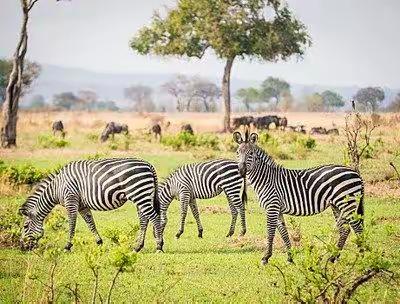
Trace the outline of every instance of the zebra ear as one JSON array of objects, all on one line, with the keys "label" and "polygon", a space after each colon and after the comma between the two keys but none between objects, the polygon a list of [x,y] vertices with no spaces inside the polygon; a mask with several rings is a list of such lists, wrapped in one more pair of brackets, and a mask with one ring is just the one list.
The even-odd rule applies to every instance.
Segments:
[{"label": "zebra ear", "polygon": [[243,141],[241,134],[238,132],[234,132],[233,134],[233,138],[236,143],[241,144]]},{"label": "zebra ear", "polygon": [[250,142],[254,144],[258,141],[258,134],[254,133],[253,132],[250,136]]}]

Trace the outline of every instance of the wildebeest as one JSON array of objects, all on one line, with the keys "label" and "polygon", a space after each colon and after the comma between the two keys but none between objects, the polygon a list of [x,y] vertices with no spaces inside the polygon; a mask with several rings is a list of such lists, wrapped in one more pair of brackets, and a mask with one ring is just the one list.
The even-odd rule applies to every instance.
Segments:
[{"label": "wildebeest", "polygon": [[234,128],[234,129],[238,129],[241,126],[245,126],[250,127],[251,124],[254,123],[254,117],[252,116],[243,116],[241,117],[233,118],[232,124]]},{"label": "wildebeest", "polygon": [[52,125],[52,127],[53,135],[55,136],[57,132],[60,132],[62,138],[64,138],[65,137],[64,126],[62,121],[60,120],[56,121],[54,121]]},{"label": "wildebeest", "polygon": [[331,128],[333,129],[328,129],[326,134],[331,135],[331,134],[334,135],[339,135],[339,130],[336,128]]},{"label": "wildebeest", "polygon": [[161,128],[160,124],[156,123],[155,124],[154,123],[150,129],[150,133],[153,133],[155,138],[156,139],[161,140],[162,129]]},{"label": "wildebeest", "polygon": [[113,122],[108,122],[106,126],[101,135],[101,142],[105,142],[109,137],[111,134],[112,138],[114,138],[114,134],[118,133],[122,133],[127,134],[129,133],[128,128],[129,127],[125,124],[120,124]]},{"label": "wildebeest", "polygon": [[273,123],[274,123],[276,127],[279,127],[279,117],[275,115],[268,115],[266,116],[258,117],[254,119],[254,124],[257,129],[264,129],[269,130],[270,125]]},{"label": "wildebeest", "polygon": [[302,125],[299,125],[295,126],[287,126],[291,131],[305,134],[306,132],[304,128],[306,126]]},{"label": "wildebeest", "polygon": [[279,117],[278,124],[279,122],[279,127],[283,130],[285,130],[286,126],[287,128],[288,122],[288,121],[286,117]]},{"label": "wildebeest", "polygon": [[194,132],[192,126],[189,124],[184,124],[183,126],[182,124],[181,131],[182,132],[186,132],[192,135],[194,134]]},{"label": "wildebeest", "polygon": [[311,127],[310,133],[311,135],[320,134],[327,134],[327,132],[326,128],[322,127],[313,127],[312,129]]}]

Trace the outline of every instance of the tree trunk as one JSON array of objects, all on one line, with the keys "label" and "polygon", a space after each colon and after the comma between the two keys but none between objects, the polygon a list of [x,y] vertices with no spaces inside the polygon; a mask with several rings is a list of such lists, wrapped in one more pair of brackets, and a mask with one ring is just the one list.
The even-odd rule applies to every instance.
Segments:
[{"label": "tree trunk", "polygon": [[210,108],[207,102],[207,98],[202,98],[203,100],[203,102],[205,109],[206,112],[210,112]]},{"label": "tree trunk", "polygon": [[3,124],[1,128],[1,146],[4,148],[8,148],[16,146],[16,137],[17,119],[19,98],[20,98],[22,87],[22,78],[25,56],[27,49],[27,39],[28,41],[27,27],[29,15],[29,12],[33,5],[37,1],[20,0],[23,14],[23,21],[20,32],[19,40],[13,59],[13,67],[6,90],[6,95],[3,107]]},{"label": "tree trunk", "polygon": [[230,122],[231,106],[230,99],[230,78],[231,70],[234,60],[235,57],[230,57],[232,58],[228,58],[225,65],[223,78],[222,83],[222,93],[224,105],[224,112],[223,131],[225,132],[229,132],[231,131]]}]

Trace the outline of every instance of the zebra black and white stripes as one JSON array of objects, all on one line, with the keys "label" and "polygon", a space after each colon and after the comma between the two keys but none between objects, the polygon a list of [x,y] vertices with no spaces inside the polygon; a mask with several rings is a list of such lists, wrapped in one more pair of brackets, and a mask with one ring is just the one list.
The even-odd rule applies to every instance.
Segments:
[{"label": "zebra black and white stripes", "polygon": [[348,223],[357,234],[363,233],[363,217],[364,213],[363,206],[364,193],[363,180],[357,172],[344,166],[330,165],[301,170],[295,170],[287,169],[275,163],[271,157],[256,145],[257,134],[253,133],[243,140],[239,132],[234,132],[234,139],[239,145],[238,151],[239,165],[239,170],[248,177],[250,183],[254,188],[262,207],[266,210],[268,242],[266,254],[262,259],[263,263],[267,263],[272,254],[272,246],[276,228],[280,233],[285,243],[291,261],[290,250],[291,246],[289,237],[282,214],[301,216],[318,214],[330,206],[333,210],[340,236],[337,245],[339,249],[343,248],[350,231]]},{"label": "zebra black and white stripes", "polygon": [[57,174],[51,175],[39,184],[32,195],[28,198],[20,209],[20,213],[26,217],[23,232],[23,238],[27,238],[29,247],[33,246],[35,240],[43,234],[43,221],[56,204],[61,204],[67,209],[69,221],[69,240],[65,248],[70,250],[75,231],[76,221],[78,212],[82,215],[89,228],[94,234],[98,243],[102,242],[95,225],[91,210],[100,210],[105,211],[119,208],[128,200],[136,203],[139,217],[141,230],[136,251],[140,250],[144,244],[145,233],[150,220],[154,225],[157,242],[157,249],[162,250],[163,244],[159,213],[158,188],[157,176],[153,166],[143,160],[131,158],[116,158],[112,159],[96,160],[73,161],[62,168]]},{"label": "zebra black and white stripes", "polygon": [[202,238],[203,228],[200,219],[196,199],[206,199],[214,197],[224,191],[227,197],[232,216],[230,228],[227,236],[233,235],[238,214],[240,214],[242,228],[241,235],[246,234],[245,208],[244,204],[246,199],[245,181],[239,172],[237,162],[230,160],[221,159],[199,163],[184,165],[170,174],[164,183],[160,185],[160,190],[159,194],[161,213],[161,225],[164,230],[167,220],[167,210],[171,202],[175,198],[179,198],[181,205],[181,219],[180,228],[176,235],[178,239],[184,231],[184,226],[188,208],[190,206],[198,227],[198,236]]}]

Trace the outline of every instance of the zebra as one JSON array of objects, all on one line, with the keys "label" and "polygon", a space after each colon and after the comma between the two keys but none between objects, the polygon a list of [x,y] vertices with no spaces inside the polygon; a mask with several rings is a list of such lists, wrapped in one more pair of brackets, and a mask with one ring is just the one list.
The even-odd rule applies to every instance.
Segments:
[{"label": "zebra", "polygon": [[242,229],[240,235],[244,235],[246,231],[245,208],[244,204],[247,199],[246,190],[245,179],[240,175],[237,162],[225,159],[220,159],[199,163],[187,164],[177,169],[167,177],[166,181],[160,185],[159,193],[161,225],[163,231],[167,223],[167,210],[171,202],[175,198],[179,198],[181,205],[181,219],[180,228],[176,235],[176,239],[180,237],[184,231],[184,226],[188,208],[189,205],[197,224],[198,232],[198,237],[202,239],[203,233],[203,228],[200,220],[198,208],[195,199],[206,199],[214,197],[218,195],[223,191],[227,196],[232,217],[230,228],[227,237],[231,237],[234,233],[238,212],[240,215]]},{"label": "zebra", "polygon": [[140,251],[144,245],[145,234],[149,220],[153,223],[157,244],[157,250],[162,251],[163,245],[162,233],[160,225],[157,176],[154,167],[146,161],[134,158],[113,158],[109,159],[73,161],[61,168],[58,173],[50,175],[40,183],[19,210],[20,214],[26,217],[22,231],[21,244],[22,249],[33,249],[38,241],[43,235],[43,220],[57,204],[63,205],[68,212],[69,226],[69,239],[64,248],[69,251],[72,246],[78,211],[95,237],[98,245],[102,244],[102,239],[97,231],[91,210],[107,211],[119,208],[128,200],[135,202],[137,206],[137,210],[140,223],[140,233],[135,251]]},{"label": "zebra", "polygon": [[[343,248],[350,231],[349,224],[358,236],[363,232],[364,198],[364,189],[363,180],[357,172],[347,167],[336,165],[325,165],[309,169],[297,170],[288,169],[278,164],[264,151],[256,145],[258,135],[253,132],[250,136],[247,129],[244,141],[239,131],[233,134],[234,139],[239,145],[238,149],[239,169],[241,174],[245,174],[256,193],[262,207],[266,210],[267,230],[267,250],[262,260],[262,264],[267,264],[269,259],[272,255],[272,248],[276,227],[281,235],[288,253],[288,261],[292,262],[290,239],[284,221],[283,214],[302,216],[318,214],[331,206],[339,232],[339,238],[337,244],[339,251]],[[339,256],[329,258],[332,262]]]}]

